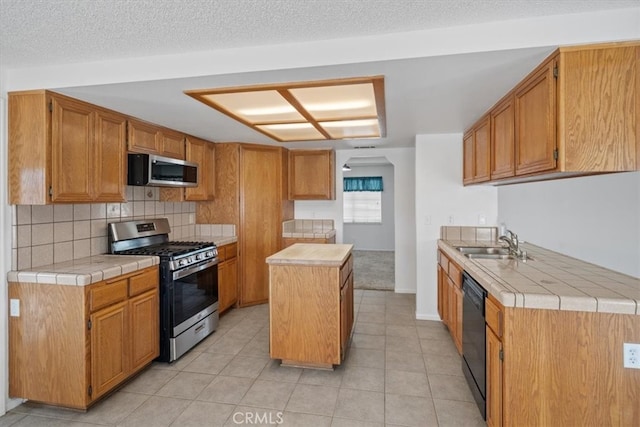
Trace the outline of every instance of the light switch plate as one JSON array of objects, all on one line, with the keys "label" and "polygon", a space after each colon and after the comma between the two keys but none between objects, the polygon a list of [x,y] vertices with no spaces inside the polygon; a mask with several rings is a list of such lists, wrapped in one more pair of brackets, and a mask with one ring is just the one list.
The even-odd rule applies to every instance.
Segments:
[{"label": "light switch plate", "polygon": [[18,299],[10,299],[10,316],[13,317],[20,317],[20,300]]}]

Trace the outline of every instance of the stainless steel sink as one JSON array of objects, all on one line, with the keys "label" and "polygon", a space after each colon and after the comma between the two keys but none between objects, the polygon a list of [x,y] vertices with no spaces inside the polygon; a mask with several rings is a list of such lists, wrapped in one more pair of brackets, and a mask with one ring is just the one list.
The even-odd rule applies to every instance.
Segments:
[{"label": "stainless steel sink", "polygon": [[525,254],[525,258],[519,258],[514,256],[510,254],[508,248],[496,247],[457,247],[458,251],[459,251],[467,257],[471,259],[516,259],[531,260],[533,259]]}]

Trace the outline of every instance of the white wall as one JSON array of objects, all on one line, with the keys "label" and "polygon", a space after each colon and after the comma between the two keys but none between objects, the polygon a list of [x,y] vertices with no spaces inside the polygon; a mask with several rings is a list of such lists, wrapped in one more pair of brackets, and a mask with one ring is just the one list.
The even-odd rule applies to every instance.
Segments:
[{"label": "white wall", "polygon": [[[349,159],[353,157],[386,157],[394,167],[394,207],[395,223],[394,227],[395,241],[395,291],[403,293],[416,293],[416,245],[415,222],[415,150],[411,148],[396,148],[398,149],[336,150],[336,165],[343,165]],[[295,218],[314,218],[333,219],[336,227],[336,242],[343,243],[343,230],[342,215],[343,191],[341,185],[336,185],[336,200],[328,201],[295,201]],[[343,176],[341,168],[336,167],[336,182],[341,184]]]},{"label": "white wall", "polygon": [[495,225],[497,220],[497,189],[490,186],[462,186],[462,134],[416,135],[415,168],[416,203],[417,269],[416,315],[418,319],[439,320],[437,312],[437,244],[441,225],[480,225],[479,217],[484,217],[486,225]]},{"label": "white wall", "polygon": [[[382,222],[378,224],[344,224],[343,235],[343,241],[346,243],[353,243],[356,250],[364,250],[393,251],[395,246],[395,226],[394,203],[395,186],[394,183],[394,167],[391,165],[363,166],[352,165],[352,170],[343,172],[343,177],[355,177],[382,176],[383,182],[383,191],[381,195]],[[337,186],[342,186],[342,181],[336,183]]]},{"label": "white wall", "polygon": [[631,172],[504,186],[498,188],[499,221],[504,221],[521,239],[567,255],[636,277],[640,277],[640,172]]}]

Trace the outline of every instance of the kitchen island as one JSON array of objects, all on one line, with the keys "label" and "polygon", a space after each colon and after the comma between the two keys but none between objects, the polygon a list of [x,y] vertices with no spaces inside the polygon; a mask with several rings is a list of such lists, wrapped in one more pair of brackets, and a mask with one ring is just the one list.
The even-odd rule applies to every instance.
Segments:
[{"label": "kitchen island", "polygon": [[447,227],[437,244],[440,254],[439,275],[446,278],[442,265],[449,265],[448,271],[466,270],[488,293],[486,301],[486,404],[488,425],[640,425],[640,370],[623,367],[623,343],[640,343],[640,280],[527,243],[522,246],[532,260],[467,258],[456,248],[479,246],[501,246],[495,239],[469,241],[462,236],[472,227]]},{"label": "kitchen island", "polygon": [[270,356],[274,359],[281,359],[283,365],[300,366],[325,369],[332,369],[334,365],[339,365],[344,359],[354,320],[353,301],[353,262],[351,253],[353,244],[313,244],[297,243],[267,258],[269,266]]}]

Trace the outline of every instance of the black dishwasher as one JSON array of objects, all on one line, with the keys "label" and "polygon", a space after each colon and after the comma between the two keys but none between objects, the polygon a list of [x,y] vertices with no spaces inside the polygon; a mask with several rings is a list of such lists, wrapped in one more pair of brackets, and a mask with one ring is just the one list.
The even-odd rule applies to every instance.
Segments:
[{"label": "black dishwasher", "polygon": [[462,344],[463,352],[462,369],[474,397],[484,419],[486,419],[486,381],[485,377],[486,363],[486,340],[485,317],[485,299],[488,292],[464,271],[462,288],[464,293],[463,304],[463,328]]}]

